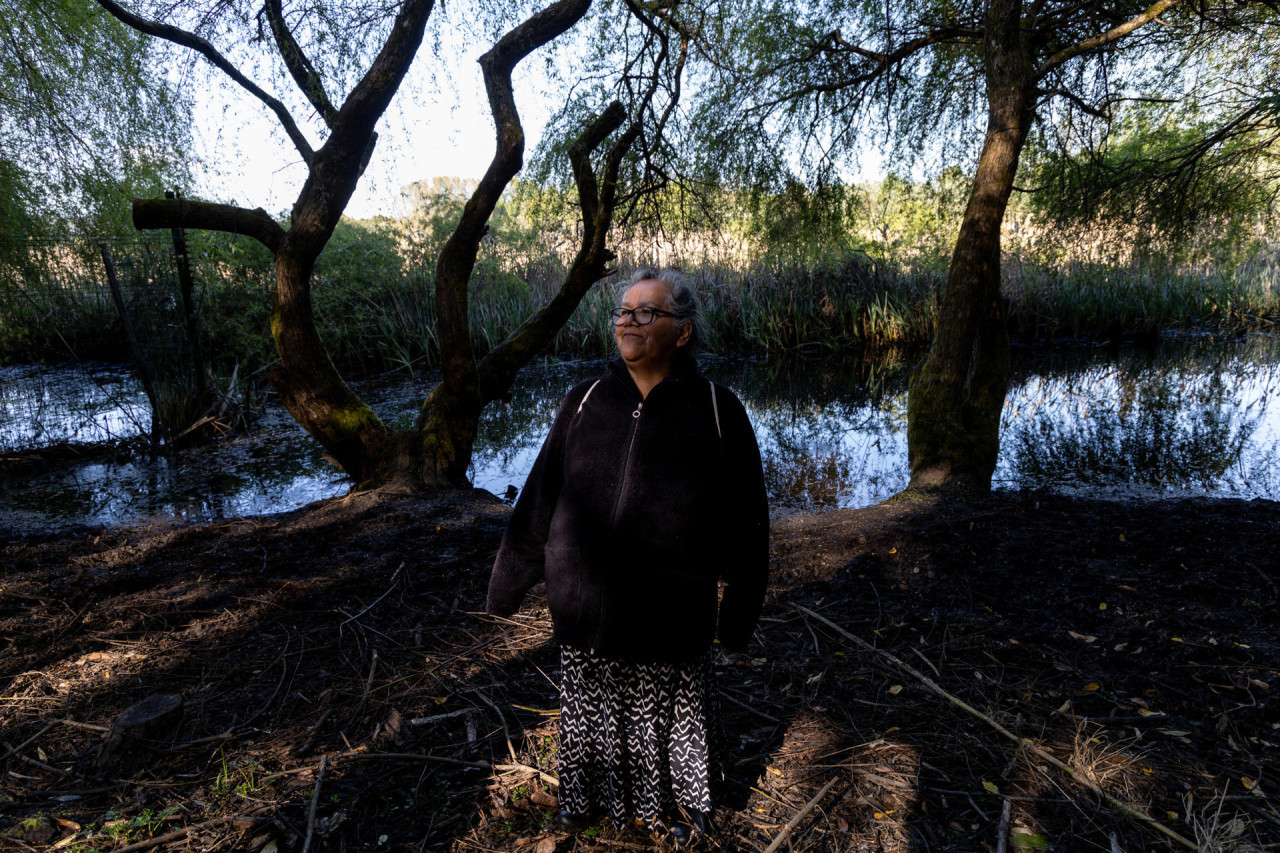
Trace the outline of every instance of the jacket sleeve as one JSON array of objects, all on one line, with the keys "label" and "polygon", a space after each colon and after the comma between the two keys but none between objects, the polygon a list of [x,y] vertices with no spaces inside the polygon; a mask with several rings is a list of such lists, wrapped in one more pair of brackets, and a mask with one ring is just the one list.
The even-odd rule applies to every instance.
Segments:
[{"label": "jacket sleeve", "polygon": [[768,579],[769,551],[769,530],[768,507],[761,460],[756,438],[744,407],[733,394],[717,387],[723,427],[725,494],[723,532],[725,544],[721,575],[726,584],[720,604],[718,634],[721,645],[730,651],[744,651],[753,633],[763,605]]},{"label": "jacket sleeve", "polygon": [[485,611],[492,615],[509,616],[517,611],[530,588],[544,578],[544,549],[551,521],[563,483],[564,451],[569,425],[585,391],[581,385],[571,391],[562,404],[516,503],[500,546],[490,579]]}]

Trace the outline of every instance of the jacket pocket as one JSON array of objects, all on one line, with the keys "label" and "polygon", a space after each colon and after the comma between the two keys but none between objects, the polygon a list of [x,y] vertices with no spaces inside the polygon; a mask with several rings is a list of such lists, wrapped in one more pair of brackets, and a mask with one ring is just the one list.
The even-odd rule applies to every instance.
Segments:
[{"label": "jacket pocket", "polygon": [[586,596],[584,579],[586,570],[580,550],[572,547],[557,547],[549,545],[544,549],[545,563],[545,582],[548,603],[558,634],[576,635],[582,622]]}]

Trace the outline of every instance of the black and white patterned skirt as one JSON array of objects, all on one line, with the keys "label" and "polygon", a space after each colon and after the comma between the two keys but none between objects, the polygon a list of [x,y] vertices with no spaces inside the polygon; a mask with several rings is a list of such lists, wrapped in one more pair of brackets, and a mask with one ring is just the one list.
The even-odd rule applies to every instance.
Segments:
[{"label": "black and white patterned skirt", "polygon": [[679,810],[711,812],[710,782],[713,717],[713,678],[711,650],[693,661],[678,663],[640,663],[613,659],[562,645],[561,710],[559,720],[559,807],[579,815],[611,814],[616,824],[633,817],[652,827],[679,814]]}]

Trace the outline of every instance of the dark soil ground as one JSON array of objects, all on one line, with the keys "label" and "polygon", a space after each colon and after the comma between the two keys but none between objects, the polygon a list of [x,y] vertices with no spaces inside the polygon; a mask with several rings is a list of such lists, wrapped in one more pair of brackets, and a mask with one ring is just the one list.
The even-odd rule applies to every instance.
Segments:
[{"label": "dark soil ground", "polygon": [[[1185,846],[1168,833],[1215,851],[1280,847],[1280,503],[1198,500],[1122,503],[1023,493],[970,502],[900,501],[861,510],[793,517],[775,523],[771,594],[750,656],[720,662],[718,683],[728,744],[727,775],[704,849],[824,851],[1169,850]],[[185,527],[146,526],[0,544],[0,849],[334,851],[641,850],[671,846],[664,836],[606,821],[576,837],[544,830],[555,808],[556,654],[540,597],[509,622],[480,615],[488,571],[508,510],[488,496],[429,499],[362,495],[315,505],[288,515]],[[98,750],[115,718],[139,700],[167,692],[184,700],[178,722],[101,764]]]}]

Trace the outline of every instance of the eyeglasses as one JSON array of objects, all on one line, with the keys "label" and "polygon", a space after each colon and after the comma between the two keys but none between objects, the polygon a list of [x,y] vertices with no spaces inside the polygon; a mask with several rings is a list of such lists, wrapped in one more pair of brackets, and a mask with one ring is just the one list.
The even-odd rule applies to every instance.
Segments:
[{"label": "eyeglasses", "polygon": [[615,325],[621,325],[625,323],[628,316],[638,325],[647,325],[651,323],[658,317],[676,317],[676,313],[647,306],[642,306],[635,308],[616,308],[610,312]]}]

